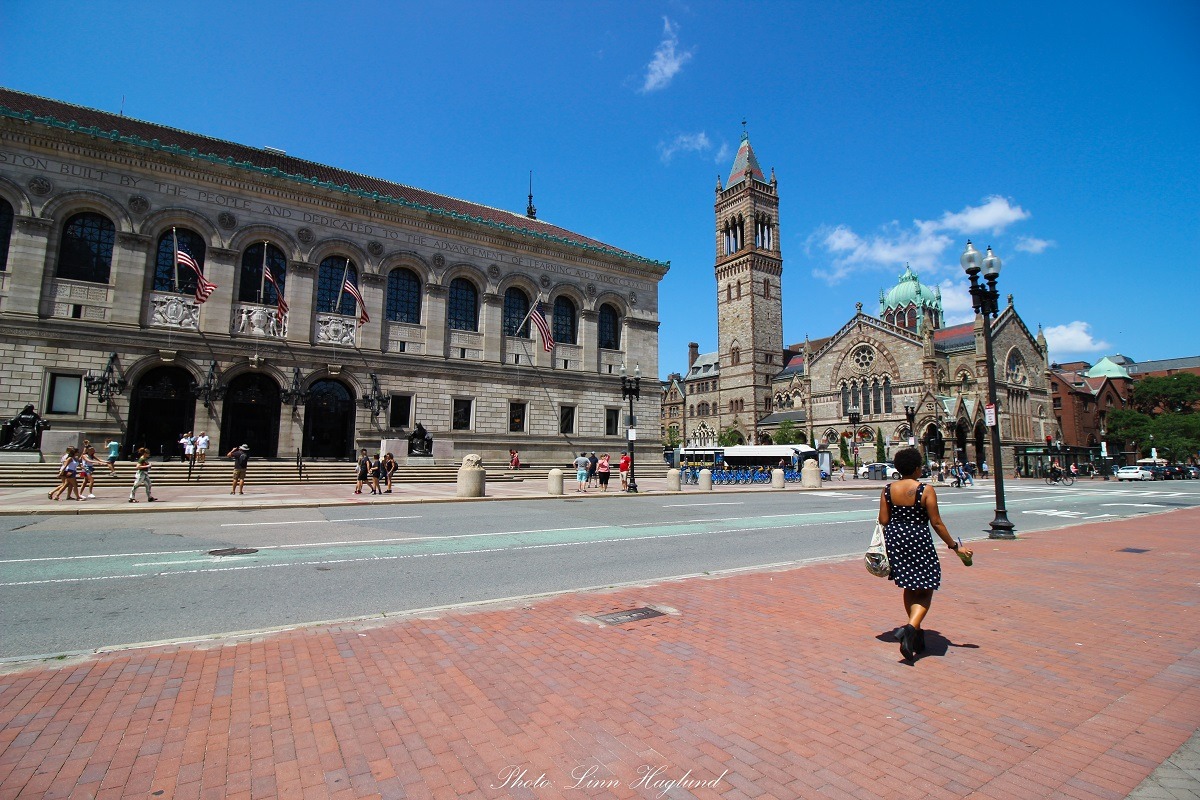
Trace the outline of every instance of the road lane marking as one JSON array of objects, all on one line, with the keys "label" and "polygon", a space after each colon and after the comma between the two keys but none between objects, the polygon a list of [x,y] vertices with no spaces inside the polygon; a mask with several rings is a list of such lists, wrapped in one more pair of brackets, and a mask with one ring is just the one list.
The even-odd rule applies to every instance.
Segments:
[{"label": "road lane marking", "polygon": [[664,505],[663,508],[692,507],[726,505],[744,505],[744,502],[713,502],[711,503],[700,503],[678,504]]},{"label": "road lane marking", "polygon": [[395,516],[362,518],[328,519],[285,521],[274,521],[239,523],[222,523],[219,527],[244,527],[277,525],[333,523],[355,521],[381,521],[388,520],[421,519],[420,515],[412,516]]}]

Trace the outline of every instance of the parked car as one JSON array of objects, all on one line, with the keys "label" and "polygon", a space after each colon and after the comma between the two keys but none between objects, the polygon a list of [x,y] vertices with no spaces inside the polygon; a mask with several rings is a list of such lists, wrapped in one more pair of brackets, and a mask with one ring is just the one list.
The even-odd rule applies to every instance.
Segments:
[{"label": "parked car", "polygon": [[1200,479],[1200,466],[1190,465],[1185,467],[1185,469],[1191,479]]},{"label": "parked car", "polygon": [[866,464],[860,465],[857,473],[859,478],[867,478],[870,473],[870,467],[874,466],[886,468],[885,474],[888,479],[897,480],[901,477],[900,474],[893,465],[881,462],[873,464]]},{"label": "parked car", "polygon": [[1189,479],[1191,476],[1186,467],[1179,465],[1168,465],[1162,468],[1166,479],[1173,480],[1182,480]]},{"label": "parked car", "polygon": [[1116,471],[1117,481],[1132,481],[1136,480],[1141,481],[1150,481],[1154,480],[1153,473],[1147,468],[1143,466],[1123,466]]},{"label": "parked car", "polygon": [[1153,480],[1166,480],[1167,478],[1164,467],[1157,465],[1143,465],[1143,468],[1151,472]]}]

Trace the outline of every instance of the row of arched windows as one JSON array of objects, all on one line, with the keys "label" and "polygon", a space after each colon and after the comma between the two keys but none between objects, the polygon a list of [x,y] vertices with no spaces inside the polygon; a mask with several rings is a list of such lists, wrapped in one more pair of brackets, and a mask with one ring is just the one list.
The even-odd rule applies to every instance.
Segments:
[{"label": "row of arched windows", "polygon": [[[56,274],[60,278],[97,283],[109,283],[116,226],[102,214],[85,211],[68,218],[63,230]],[[280,248],[265,241],[249,245],[242,254],[237,300],[275,306],[279,292],[286,293],[288,259]],[[182,227],[163,232],[157,243],[153,291],[194,294],[198,277],[191,269],[175,267],[175,249],[189,254],[203,269],[206,253],[205,238],[198,233]],[[315,304],[316,312],[352,315],[356,312],[354,297],[342,289],[346,281],[359,287],[358,265],[349,257],[334,255],[323,259],[318,270]],[[399,267],[388,272],[385,296],[385,318],[390,321],[420,325],[422,313],[422,287],[420,277],[410,269]],[[470,279],[460,276],[450,282],[447,295],[447,326],[454,330],[478,331],[480,290]],[[510,287],[505,291],[502,324],[506,336],[530,337],[529,313],[532,300],[522,288]],[[552,331],[556,344],[577,344],[579,309],[569,297],[560,295],[553,303]],[[603,349],[620,349],[620,313],[612,304],[601,304],[598,316],[598,344]],[[0,269],[5,268],[13,215],[12,205],[0,199]]]},{"label": "row of arched windows", "polygon": [[[917,329],[918,311],[915,305],[910,304],[907,309],[901,308],[886,311],[883,318],[885,322],[907,329]],[[931,328],[941,327],[940,313],[936,310],[929,310]]]},{"label": "row of arched windows", "polygon": [[[723,255],[729,255],[742,249],[745,245],[745,219],[739,215],[726,221],[722,229],[723,245]],[[754,230],[754,243],[757,248],[768,250],[773,249],[775,236],[774,231],[774,225],[772,220],[767,214],[757,214],[753,220]]]},{"label": "row of arched windows", "polygon": [[[742,281],[739,280],[734,283],[727,283],[726,290],[726,302],[730,302],[735,299],[742,299]],[[771,299],[771,284],[769,278],[764,278],[760,286],[764,299]],[[754,288],[753,281],[746,281],[750,288],[753,292]]]},{"label": "row of arched windows", "polygon": [[857,380],[841,385],[841,394],[842,416],[848,415],[851,407],[858,407],[863,415],[893,413],[893,398],[890,377]]}]

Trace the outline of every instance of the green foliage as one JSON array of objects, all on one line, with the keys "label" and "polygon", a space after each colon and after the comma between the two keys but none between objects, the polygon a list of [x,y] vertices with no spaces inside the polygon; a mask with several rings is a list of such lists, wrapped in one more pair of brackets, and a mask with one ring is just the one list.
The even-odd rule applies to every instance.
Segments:
[{"label": "green foliage", "polygon": [[876,455],[875,461],[878,463],[886,462],[888,460],[882,431],[880,427],[877,427],[876,432],[876,439],[875,443]]},{"label": "green foliage", "polygon": [[803,438],[803,433],[797,430],[795,424],[790,420],[785,420],[780,422],[776,431],[772,437],[772,441],[777,445],[794,444],[800,442]]},{"label": "green foliage", "polygon": [[838,436],[839,444],[839,456],[842,463],[850,463],[850,454],[846,438],[842,436]]},{"label": "green foliage", "polygon": [[1131,395],[1131,403],[1136,410],[1144,414],[1168,413],[1191,414],[1200,400],[1200,376],[1189,373],[1178,373],[1170,376],[1148,377],[1136,382]]},{"label": "green foliage", "polygon": [[718,434],[717,441],[718,445],[723,447],[734,446],[744,443],[744,438],[736,428],[730,427]]},{"label": "green foliage", "polygon": [[679,447],[682,443],[682,438],[678,429],[669,426],[666,431],[666,436],[663,441],[664,448],[673,449]]},{"label": "green foliage", "polygon": [[1176,413],[1163,413],[1152,415],[1129,409],[1117,409],[1109,412],[1107,419],[1108,437],[1123,441],[1130,447],[1135,441],[1139,457],[1149,457],[1152,448],[1157,448],[1159,457],[1175,462],[1183,463],[1195,458],[1200,450],[1200,415],[1188,412]]}]

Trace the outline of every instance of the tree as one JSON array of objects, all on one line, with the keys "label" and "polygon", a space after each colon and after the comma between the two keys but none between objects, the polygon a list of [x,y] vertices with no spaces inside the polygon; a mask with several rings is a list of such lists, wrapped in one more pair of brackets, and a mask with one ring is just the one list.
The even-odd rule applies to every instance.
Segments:
[{"label": "tree", "polygon": [[663,442],[664,447],[668,449],[674,449],[680,446],[682,442],[682,438],[678,429],[674,427],[667,428],[666,436]]},{"label": "tree", "polygon": [[846,464],[850,463],[850,456],[846,438],[845,436],[839,436],[839,456],[843,464]]},{"label": "tree", "polygon": [[780,445],[793,444],[802,440],[803,434],[797,430],[794,424],[791,420],[783,420],[779,424],[777,429],[772,438],[774,443]]},{"label": "tree", "polygon": [[1152,415],[1163,412],[1189,414],[1193,412],[1200,401],[1200,376],[1189,373],[1179,373],[1167,376],[1147,377],[1135,383],[1131,395],[1131,403],[1135,409],[1143,414]]},{"label": "tree", "polygon": [[718,445],[722,447],[735,446],[744,443],[744,438],[740,432],[734,427],[730,427],[719,433],[717,439]]}]

